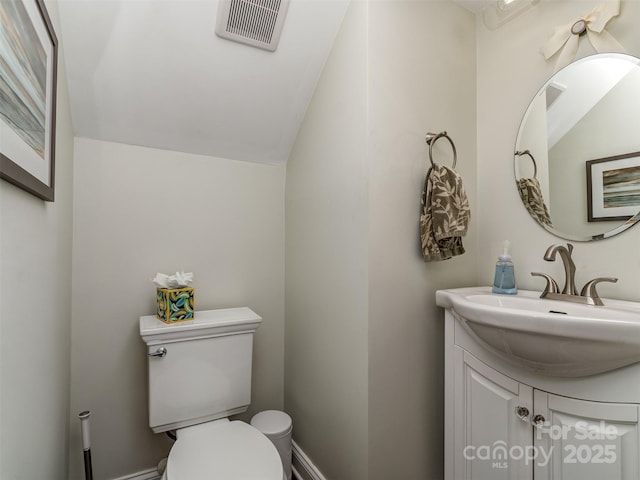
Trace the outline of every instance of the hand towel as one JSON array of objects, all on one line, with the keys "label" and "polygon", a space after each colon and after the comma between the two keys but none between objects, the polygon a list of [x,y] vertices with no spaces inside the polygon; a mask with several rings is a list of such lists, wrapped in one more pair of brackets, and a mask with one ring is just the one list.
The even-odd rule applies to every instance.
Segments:
[{"label": "hand towel", "polygon": [[539,182],[536,178],[521,178],[517,180],[518,190],[521,198],[526,208],[532,217],[540,223],[553,227],[550,217],[547,207],[544,200]]},{"label": "hand towel", "polygon": [[461,177],[453,170],[442,165],[434,164],[426,176],[422,199],[422,210],[420,221],[421,244],[424,262],[428,262],[448,259],[465,252],[462,242],[462,237],[466,234],[470,218],[470,210],[466,193],[463,187]]}]

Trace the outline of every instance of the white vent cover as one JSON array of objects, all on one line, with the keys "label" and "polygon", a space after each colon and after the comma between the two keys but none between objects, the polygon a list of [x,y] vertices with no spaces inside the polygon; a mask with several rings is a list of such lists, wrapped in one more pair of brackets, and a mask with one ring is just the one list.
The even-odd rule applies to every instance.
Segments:
[{"label": "white vent cover", "polygon": [[288,7],[289,0],[220,0],[216,23],[216,34],[221,37],[271,51],[275,51],[279,41]]},{"label": "white vent cover", "polygon": [[546,105],[547,109],[553,104],[566,89],[567,87],[557,82],[552,82],[546,89]]}]

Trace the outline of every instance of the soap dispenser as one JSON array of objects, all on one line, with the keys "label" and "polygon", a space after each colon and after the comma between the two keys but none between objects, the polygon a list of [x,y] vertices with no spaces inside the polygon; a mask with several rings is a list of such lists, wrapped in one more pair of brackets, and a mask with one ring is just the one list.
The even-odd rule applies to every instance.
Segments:
[{"label": "soap dispenser", "polygon": [[493,293],[514,295],[517,294],[517,288],[515,280],[514,267],[511,256],[509,252],[510,241],[505,241],[504,244],[503,253],[498,258],[495,269],[494,281],[492,291]]}]

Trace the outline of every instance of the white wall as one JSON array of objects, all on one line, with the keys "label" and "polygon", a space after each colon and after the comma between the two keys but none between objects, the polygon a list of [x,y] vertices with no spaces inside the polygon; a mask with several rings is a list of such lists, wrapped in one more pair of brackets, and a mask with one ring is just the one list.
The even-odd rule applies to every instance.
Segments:
[{"label": "white wall", "polygon": [[[443,315],[434,302],[434,290],[475,284],[477,258],[478,204],[476,200],[476,157],[475,36],[473,15],[449,1],[376,1],[370,3],[368,29],[368,91],[369,290],[369,480],[443,478]],[[447,131],[456,145],[458,156],[456,169],[462,176],[472,212],[470,230],[463,242],[467,253],[443,262],[424,263],[420,254],[418,228],[421,194],[429,163],[425,133]],[[447,140],[441,139],[434,146],[434,161],[451,165],[452,153]]]},{"label": "white wall", "polygon": [[[58,66],[55,189],[55,203],[47,203],[4,181],[0,181],[0,458],[0,479],[39,479],[66,480],[68,476],[67,450],[68,446],[69,360],[70,352],[72,195],[73,143],[63,48],[60,44]],[[58,3],[46,0],[46,7],[59,37]]]},{"label": "white wall", "polygon": [[[393,478],[442,478],[443,345],[442,314],[435,306],[433,292],[438,288],[474,284],[478,222],[476,218],[464,242],[469,253],[446,262],[425,264],[420,256],[418,226],[421,191],[428,165],[425,132],[447,130],[457,143],[460,167],[475,215],[476,208],[475,127],[475,61],[473,16],[450,2],[385,1],[381,2],[352,2],[287,165],[286,214],[286,410],[293,415],[295,441],[329,479],[386,480]],[[450,152],[439,144],[434,149],[450,162]]]},{"label": "white wall", "polygon": [[[263,165],[84,139],[75,138],[75,188],[71,378],[71,426],[75,427],[75,415],[84,409],[92,410],[92,449],[95,478],[114,478],[152,467],[168,452],[170,441],[163,435],[154,435],[148,427],[146,361],[146,349],[138,334],[138,317],[155,313],[155,290],[151,280],[157,271],[168,273],[181,269],[194,272],[195,302],[198,310],[248,305],[264,318],[255,338],[252,404],[244,419],[262,409],[283,408],[284,345],[284,167]],[[79,433],[72,429],[70,478],[82,479],[82,456]]]},{"label": "white wall", "polygon": [[[547,63],[539,51],[556,27],[586,14],[601,2],[597,1],[541,1],[538,5],[497,30],[488,31],[478,19],[477,26],[478,75],[478,179],[480,213],[479,264],[478,284],[491,284],[495,258],[500,252],[500,245],[505,238],[511,240],[517,280],[521,288],[542,290],[541,280],[530,276],[530,271],[542,271],[563,279],[561,263],[551,264],[541,259],[548,245],[564,241],[549,234],[530,218],[519,199],[513,178],[513,147],[522,115],[538,89],[553,73],[555,58]],[[640,291],[637,287],[640,262],[640,251],[637,247],[639,231],[636,227],[612,239],[575,245],[574,258],[577,268],[577,282],[580,286],[590,279],[599,276],[617,276],[621,280],[616,284],[600,286],[601,296],[640,300]],[[635,22],[640,16],[640,2],[622,1],[620,16],[611,21],[606,29],[633,55],[640,56],[640,30],[635,27]],[[581,38],[578,58],[595,53],[586,38]]]},{"label": "white wall", "polygon": [[366,51],[367,3],[356,1],[350,5],[287,164],[286,199],[286,356],[285,407],[293,420],[295,441],[329,479],[364,480],[368,478],[367,408],[367,273],[368,225],[366,153],[367,116]]}]

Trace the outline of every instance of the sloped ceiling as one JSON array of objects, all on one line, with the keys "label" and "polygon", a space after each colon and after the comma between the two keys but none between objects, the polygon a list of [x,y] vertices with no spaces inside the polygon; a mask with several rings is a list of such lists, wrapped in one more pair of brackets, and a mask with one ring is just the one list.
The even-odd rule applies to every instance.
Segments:
[{"label": "sloped ceiling", "polygon": [[64,47],[74,130],[76,136],[261,163],[278,164],[286,162],[307,107],[348,5],[348,0],[291,0],[279,47],[274,53],[219,38],[214,33],[218,0],[60,0],[61,31],[57,33]]}]

